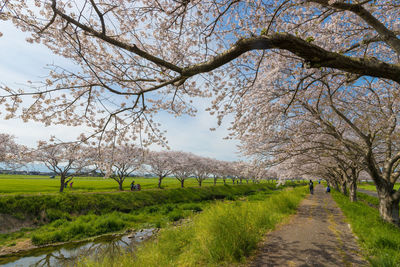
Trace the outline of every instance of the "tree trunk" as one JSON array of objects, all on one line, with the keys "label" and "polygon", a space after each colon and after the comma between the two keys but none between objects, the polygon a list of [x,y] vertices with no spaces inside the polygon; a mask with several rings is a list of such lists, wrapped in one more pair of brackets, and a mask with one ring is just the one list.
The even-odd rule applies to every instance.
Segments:
[{"label": "tree trunk", "polygon": [[180,182],[181,184],[181,188],[184,188],[184,180],[183,178]]},{"label": "tree trunk", "polygon": [[217,180],[217,178],[214,178],[214,186],[216,186]]},{"label": "tree trunk", "polygon": [[347,184],[344,180],[344,182],[341,182],[341,188],[340,188],[342,193],[346,196],[348,195],[347,192]]},{"label": "tree trunk", "polygon": [[123,181],[121,180],[118,181],[119,187],[119,191],[123,191]]},{"label": "tree trunk", "polygon": [[379,207],[379,211],[382,218],[386,221],[394,224],[398,226],[400,226],[399,213],[399,199],[397,200],[392,200],[388,195],[387,197],[381,198],[380,197]]},{"label": "tree trunk", "polygon": [[163,177],[159,177],[158,184],[158,188],[161,189],[161,184]]},{"label": "tree trunk", "polygon": [[60,187],[59,192],[63,192],[65,187],[65,176],[62,174],[61,173],[60,180]]},{"label": "tree trunk", "polygon": [[247,178],[246,181],[247,185],[249,182],[249,180]]},{"label": "tree trunk", "polygon": [[200,188],[202,185],[202,179],[199,179],[198,182]]},{"label": "tree trunk", "polygon": [[235,184],[235,179],[232,179],[232,183]]},{"label": "tree trunk", "polygon": [[335,190],[340,191],[339,186],[337,181],[334,181],[333,185],[334,185]]},{"label": "tree trunk", "polygon": [[223,182],[225,186],[226,184],[226,179],[223,179]]},{"label": "tree trunk", "polygon": [[352,202],[356,202],[357,200],[357,183],[355,181],[351,181],[349,186],[350,200]]}]

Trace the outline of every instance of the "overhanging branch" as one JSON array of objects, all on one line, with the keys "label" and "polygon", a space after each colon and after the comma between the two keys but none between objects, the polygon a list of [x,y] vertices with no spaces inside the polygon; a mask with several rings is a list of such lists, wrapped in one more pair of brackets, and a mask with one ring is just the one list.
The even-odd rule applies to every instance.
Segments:
[{"label": "overhanging branch", "polygon": [[237,58],[247,52],[254,50],[280,49],[290,51],[306,61],[311,68],[315,68],[324,67],[336,69],[356,74],[388,79],[400,83],[400,64],[390,64],[376,59],[351,57],[337,53],[328,51],[293,35],[285,33],[277,33],[266,36],[257,36],[239,40],[228,50],[203,63],[197,64],[183,69],[182,76],[190,77],[197,74],[211,71]]}]

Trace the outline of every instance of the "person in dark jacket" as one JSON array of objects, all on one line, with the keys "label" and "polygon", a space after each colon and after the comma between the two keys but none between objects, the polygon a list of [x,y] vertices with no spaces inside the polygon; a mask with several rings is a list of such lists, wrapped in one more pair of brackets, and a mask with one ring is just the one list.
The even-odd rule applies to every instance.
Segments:
[{"label": "person in dark jacket", "polygon": [[314,188],[313,182],[314,181],[310,180],[309,185],[309,189],[311,194],[313,194],[313,186]]},{"label": "person in dark jacket", "polygon": [[330,193],[331,190],[329,185],[327,185],[326,189],[326,193]]}]

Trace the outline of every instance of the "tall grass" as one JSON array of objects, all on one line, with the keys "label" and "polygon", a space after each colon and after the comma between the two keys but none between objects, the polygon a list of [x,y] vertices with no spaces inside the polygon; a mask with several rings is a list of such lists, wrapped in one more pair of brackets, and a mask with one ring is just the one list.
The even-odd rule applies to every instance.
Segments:
[{"label": "tall grass", "polygon": [[268,190],[275,189],[274,184],[252,184],[250,185],[218,186],[199,188],[183,188],[164,190],[154,190],[135,192],[125,192],[109,194],[100,193],[92,194],[69,194],[47,195],[21,196],[8,196],[0,197],[0,214],[6,214],[15,215],[20,218],[27,217],[47,217],[38,219],[54,220],[63,218],[69,214],[86,214],[90,212],[97,214],[102,214],[115,211],[128,212],[146,206],[160,204],[171,203],[190,202],[217,199],[232,198],[236,195],[246,195],[261,190]]},{"label": "tall grass", "polygon": [[151,227],[155,227],[159,228],[164,227],[170,222],[174,222],[187,217],[202,210],[214,201],[201,201],[203,202],[172,204],[154,205],[136,210],[129,213],[115,212],[100,215],[92,214],[84,215],[77,217],[59,219],[35,229],[25,229],[18,232],[7,234],[0,234],[0,246],[11,244],[15,241],[22,238],[31,238],[34,245],[42,245],[73,240],[78,240],[107,233],[120,231],[127,228],[132,228],[139,229]]},{"label": "tall grass", "polygon": [[[381,267],[400,267],[400,228],[384,221],[380,218],[378,210],[362,202],[350,202],[347,197],[337,192],[333,192],[332,195],[346,216],[352,226],[353,231],[358,237],[359,243],[369,256],[369,260],[372,266]],[[370,201],[377,201],[375,198],[363,195],[364,198]]]},{"label": "tall grass", "polygon": [[241,201],[217,203],[193,218],[192,222],[180,227],[171,227],[163,230],[155,240],[146,243],[140,247],[134,256],[128,254],[120,258],[116,262],[108,258],[104,259],[101,263],[88,260],[83,260],[80,265],[85,266],[211,266],[230,265],[244,262],[246,257],[250,255],[268,230],[272,229],[287,216],[294,213],[300,201],[306,194],[306,188],[297,188],[292,190],[287,190],[268,196],[262,201]]},{"label": "tall grass", "polygon": [[275,188],[273,184],[222,186],[199,188],[192,188],[121,193],[115,194],[107,194],[69,195],[71,194],[36,196],[11,196],[0,198],[0,213],[8,213],[16,217],[37,223],[35,229],[22,229],[17,232],[6,234],[0,234],[0,246],[9,244],[18,239],[31,238],[34,245],[41,245],[81,239],[107,233],[119,231],[127,228],[164,227],[168,222],[177,221],[186,217],[197,211],[201,211],[204,205],[215,199],[235,199],[241,196],[257,197],[257,195],[267,195],[273,193]]}]

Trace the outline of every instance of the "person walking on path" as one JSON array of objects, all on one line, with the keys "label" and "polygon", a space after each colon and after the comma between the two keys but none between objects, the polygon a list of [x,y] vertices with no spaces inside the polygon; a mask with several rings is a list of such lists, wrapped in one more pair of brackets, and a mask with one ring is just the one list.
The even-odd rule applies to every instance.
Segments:
[{"label": "person walking on path", "polygon": [[310,180],[309,185],[309,189],[311,194],[313,194],[314,188],[313,182],[314,181]]}]

